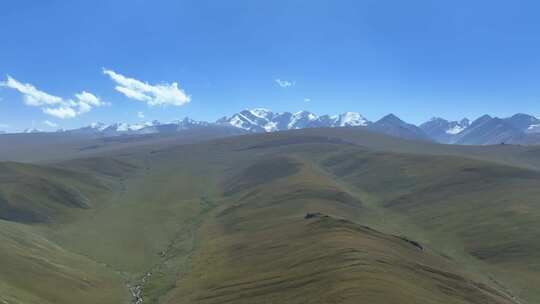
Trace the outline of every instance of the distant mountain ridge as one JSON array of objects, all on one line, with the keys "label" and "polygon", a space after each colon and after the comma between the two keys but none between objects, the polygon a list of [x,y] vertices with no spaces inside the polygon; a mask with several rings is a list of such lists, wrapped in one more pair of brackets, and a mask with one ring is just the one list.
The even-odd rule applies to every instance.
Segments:
[{"label": "distant mountain ridge", "polygon": [[449,121],[439,118],[433,119],[419,126],[436,142],[448,144],[477,145],[489,145],[505,143],[512,144],[540,144],[538,133],[540,133],[540,119],[528,114],[519,113],[507,118],[501,118],[484,115],[478,118],[471,123],[465,119],[459,122]]},{"label": "distant mountain ridge", "polygon": [[458,134],[462,132],[470,126],[470,122],[466,117],[460,121],[449,121],[439,117],[435,117],[428,121],[424,123],[419,126],[429,137],[438,142],[445,143],[452,143],[454,137]]},{"label": "distant mountain ridge", "polygon": [[94,123],[86,127],[64,131],[63,132],[75,134],[90,134],[108,136],[108,137],[126,135],[140,135],[147,134],[170,133],[199,128],[203,128],[214,124],[202,121],[196,121],[189,118],[185,118],[181,120],[164,123],[162,123],[156,120],[150,122],[136,123],[137,124],[119,123],[108,124],[100,123]]},{"label": "distant mountain ridge", "polygon": [[424,130],[412,124],[407,123],[402,120],[393,114],[390,114],[373,123],[367,126],[368,129],[376,132],[407,139],[414,140],[432,141],[432,139],[426,134]]},{"label": "distant mountain ridge", "polygon": [[341,127],[366,126],[371,123],[357,112],[348,112],[338,115],[331,116],[327,115],[320,116],[308,111],[301,111],[294,113],[287,112],[279,113],[274,113],[269,110],[260,108],[249,110],[245,110],[228,117],[224,117],[218,120],[215,124],[222,125],[228,125],[242,129],[251,132],[266,132],[281,131],[295,129],[322,127]]},{"label": "distant mountain ridge", "polygon": [[[227,128],[237,130],[230,134],[258,133],[282,131],[309,128],[323,128],[352,127],[363,128],[376,132],[411,140],[431,141],[446,144],[477,145],[488,145],[505,143],[512,144],[540,144],[540,119],[528,114],[519,113],[507,118],[501,118],[484,115],[472,121],[466,118],[458,121],[450,121],[439,117],[435,117],[428,121],[417,126],[406,122],[402,120],[394,114],[390,114],[374,122],[367,119],[358,112],[347,112],[336,115],[317,115],[308,111],[300,111],[295,113],[287,112],[276,113],[264,108],[256,108],[251,110],[247,109],[229,116],[223,117],[214,122],[199,121],[188,118],[181,120],[163,123],[156,120],[131,124],[119,122],[111,124],[97,123],[77,129],[57,131],[72,134],[84,134],[107,137],[130,135],[159,134],[171,134],[187,130],[211,128]],[[39,133],[44,131],[32,128],[24,131],[24,133]]]}]

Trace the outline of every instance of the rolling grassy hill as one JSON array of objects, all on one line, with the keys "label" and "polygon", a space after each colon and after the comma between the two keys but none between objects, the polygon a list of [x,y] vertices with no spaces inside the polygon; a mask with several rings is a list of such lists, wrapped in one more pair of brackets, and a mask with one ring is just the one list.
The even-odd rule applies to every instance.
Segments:
[{"label": "rolling grassy hill", "polygon": [[[501,146],[483,147],[459,147],[406,141],[350,128],[346,129],[318,129],[225,138],[190,144],[169,138],[116,146],[86,154],[69,154],[66,159],[37,165],[2,162],[0,193],[1,236],[0,261],[11,269],[0,276],[0,303],[71,303],[83,297],[88,303],[127,303],[142,298],[144,303],[535,303],[540,301],[540,293],[534,288],[540,284],[540,220],[538,158],[534,147]],[[49,278],[46,286],[38,284],[41,277]],[[32,214],[22,218],[11,210]]]},{"label": "rolling grassy hill", "polygon": [[114,191],[114,186],[109,180],[92,175],[56,167],[50,167],[25,164],[0,162],[0,270],[0,300],[7,303],[119,303],[128,298],[128,294],[120,277],[102,264],[88,258],[82,253],[78,253],[67,250],[51,239],[49,235],[43,233],[43,229],[78,221],[83,214],[100,205],[100,200]]}]

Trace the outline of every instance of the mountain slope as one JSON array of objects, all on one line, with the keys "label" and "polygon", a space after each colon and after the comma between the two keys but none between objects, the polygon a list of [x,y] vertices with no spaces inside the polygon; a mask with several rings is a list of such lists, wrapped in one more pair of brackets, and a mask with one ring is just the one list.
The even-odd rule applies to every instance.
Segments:
[{"label": "mountain slope", "polygon": [[0,220],[0,284],[0,303],[27,304],[88,303],[86,304],[102,303],[107,304],[126,303],[129,298],[122,279],[119,275],[107,267],[84,256],[65,249],[49,239],[38,233],[31,227]]},{"label": "mountain slope", "polygon": [[[262,107],[249,110],[244,110],[231,116],[221,118],[214,122],[197,121],[187,118],[181,120],[164,123],[157,121],[151,121],[131,124],[125,123],[114,123],[109,125],[101,123],[96,123],[86,127],[72,130],[57,130],[59,134],[104,138],[133,136],[156,135],[172,135],[189,131],[206,131],[224,129],[218,132],[238,135],[244,133],[260,133],[312,128],[326,128],[351,127],[366,128],[373,131],[407,139],[425,140],[448,144],[473,145],[490,145],[503,143],[532,145],[540,143],[538,134],[540,129],[540,119],[528,114],[516,114],[507,118],[499,118],[485,115],[477,119],[471,124],[467,118],[460,121],[449,121],[442,118],[434,118],[417,126],[406,123],[396,116],[392,114],[385,116],[375,123],[371,122],[358,113],[354,112],[347,112],[337,115],[325,115],[319,116],[308,111],[275,113]],[[41,134],[46,133],[38,130],[31,130],[30,134]]]},{"label": "mountain slope", "polygon": [[467,128],[468,128],[470,124],[468,119],[463,119],[460,121],[448,121],[444,119],[440,118],[433,118],[429,121],[424,123],[419,126],[426,134],[428,136],[436,142],[449,144],[453,143],[458,135]]},{"label": "mountain slope", "polygon": [[459,135],[455,142],[459,144],[486,145],[503,143],[520,138],[524,134],[520,130],[514,127],[511,123],[506,120],[498,118],[493,118],[489,115],[485,115],[472,122],[470,126],[462,132]]},{"label": "mountain slope", "polygon": [[429,141],[431,140],[428,136],[423,130],[416,126],[411,124],[406,123],[393,114],[389,114],[376,122],[368,126],[369,130],[401,138],[412,140],[420,140]]},{"label": "mountain slope", "polygon": [[540,124],[540,119],[537,118],[531,115],[520,113],[519,113],[505,119],[507,122],[515,128],[523,132],[527,132],[531,129],[531,125],[532,126]]},{"label": "mountain slope", "polygon": [[[142,293],[145,303],[306,303],[359,303],[537,303],[540,295],[534,287],[540,284],[538,246],[540,209],[537,205],[539,173],[533,170],[449,155],[465,155],[488,158],[507,163],[514,157],[534,157],[535,149],[515,146],[473,147],[448,146],[419,141],[412,142],[355,128],[324,128],[248,135],[187,144],[173,141],[151,141],[149,145],[133,145],[84,158],[63,161],[54,165],[77,174],[68,178],[70,186],[78,187],[79,174],[111,185],[86,209],[71,209],[69,218],[36,224],[4,222],[22,228],[21,238],[39,236],[70,255],[84,256],[91,266],[73,266],[76,272],[94,271],[119,282],[103,287],[100,294],[125,294],[131,287],[136,302]],[[1,293],[0,299],[32,296],[49,301],[45,294],[35,291],[32,276],[22,276],[26,281]],[[30,264],[15,262],[21,253],[12,246],[0,247],[0,255],[8,257],[3,261],[21,274],[30,273]],[[59,303],[72,303],[70,290],[57,290]],[[50,166],[38,166],[48,173],[43,177],[52,181],[56,175],[49,172]],[[533,162],[528,158],[523,167]],[[52,263],[43,270],[51,271]]]},{"label": "mountain slope", "polygon": [[[269,301],[293,303],[356,303],[360,302],[377,303],[514,303],[510,296],[496,289],[470,279],[467,274],[460,273],[452,262],[409,240],[382,233],[341,218],[366,213],[373,215],[363,202],[356,199],[333,182],[321,176],[307,165],[288,158],[271,158],[253,164],[239,173],[230,187],[236,189],[236,199],[216,212],[216,222],[208,222],[203,229],[203,237],[201,248],[195,258],[192,273],[177,284],[179,288],[167,296],[166,303],[265,303]],[[270,174],[253,185],[253,171],[273,167],[272,163],[283,163],[285,174]],[[339,217],[323,215],[317,212],[330,212]]]},{"label": "mountain slope", "polygon": [[[124,281],[119,273],[103,264],[89,258],[83,253],[77,253],[58,243],[49,232],[49,227],[56,227],[75,222],[86,216],[102,204],[101,200],[109,196],[115,188],[105,176],[116,167],[130,172],[133,168],[107,159],[107,171],[100,173],[83,164],[77,168],[66,169],[53,166],[40,166],[8,162],[0,162],[0,269],[0,303],[43,303],[47,304],[66,303],[122,303],[128,300],[128,293],[124,286]],[[87,170],[94,171],[96,175],[88,174]],[[93,164],[104,162],[99,160]]]},{"label": "mountain slope", "polygon": [[[95,178],[77,172],[57,168],[5,162],[0,162],[0,219],[14,222],[31,223],[54,222],[65,220],[72,211],[88,209],[93,205],[98,197],[107,191],[106,184]],[[114,166],[109,166],[110,171]]]},{"label": "mountain slope", "polygon": [[224,117],[216,122],[219,125],[226,125],[236,127],[251,132],[269,132],[309,128],[320,128],[366,126],[371,123],[357,112],[348,112],[334,116],[324,115],[320,117],[308,111],[301,111],[294,113],[287,112],[279,113],[274,113],[270,110],[259,108],[242,111],[229,117]]}]

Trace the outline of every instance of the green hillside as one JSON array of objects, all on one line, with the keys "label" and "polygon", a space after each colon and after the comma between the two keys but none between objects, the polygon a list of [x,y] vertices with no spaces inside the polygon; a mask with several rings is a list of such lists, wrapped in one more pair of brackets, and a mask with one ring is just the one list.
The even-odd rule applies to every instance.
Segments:
[{"label": "green hillside", "polygon": [[[143,303],[535,303],[539,301],[540,269],[539,173],[533,148],[511,147],[460,147],[410,142],[353,129],[321,129],[224,138],[206,142],[187,144],[169,138],[96,152],[79,158],[38,165],[2,162],[0,190],[1,260],[11,271],[0,274],[0,300],[9,303],[74,303],[74,299],[84,298],[89,303],[128,303],[142,298]],[[36,283],[46,276],[49,286]]]},{"label": "green hillside", "polygon": [[49,235],[43,233],[43,229],[77,221],[81,216],[100,204],[99,200],[110,195],[114,188],[107,180],[81,173],[56,167],[48,167],[14,163],[0,163],[0,270],[0,303],[124,303],[129,296],[119,275],[97,261],[90,259],[83,253],[72,252],[52,240]]}]

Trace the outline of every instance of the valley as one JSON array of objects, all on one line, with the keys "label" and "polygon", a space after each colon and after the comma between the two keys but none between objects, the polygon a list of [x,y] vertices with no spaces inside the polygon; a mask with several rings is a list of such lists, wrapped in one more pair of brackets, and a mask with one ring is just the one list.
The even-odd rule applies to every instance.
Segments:
[{"label": "valley", "polygon": [[0,15],[0,304],[540,304],[540,105],[539,101],[540,1],[252,1],[102,0],[94,1],[44,0],[40,1],[1,1]]},{"label": "valley", "polygon": [[[82,150],[75,147],[91,145],[99,138],[65,145],[65,159],[48,160],[32,154],[32,162],[2,162],[0,197],[2,273],[0,277],[0,302],[19,303],[270,303],[536,303],[540,296],[535,287],[540,283],[539,226],[539,163],[535,147],[503,146],[451,146],[406,140],[352,128],[311,129],[200,140],[178,135],[146,138],[111,143],[105,148]],[[44,143],[38,151],[47,151]]]}]

